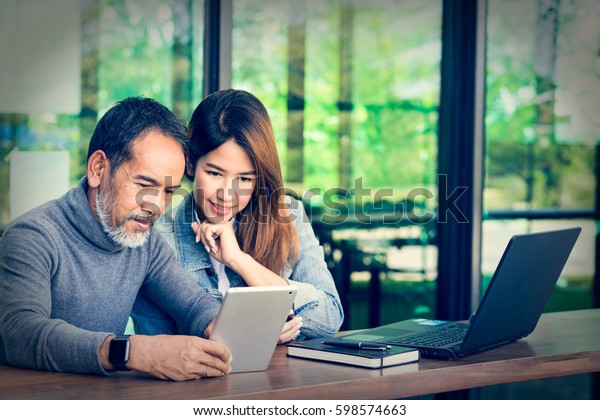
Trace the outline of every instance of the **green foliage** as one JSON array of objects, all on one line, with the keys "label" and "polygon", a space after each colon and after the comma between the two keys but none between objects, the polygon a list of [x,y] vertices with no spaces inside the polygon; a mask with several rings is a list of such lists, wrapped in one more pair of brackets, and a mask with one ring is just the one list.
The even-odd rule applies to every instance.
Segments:
[{"label": "green foliage", "polygon": [[101,8],[100,32],[101,31],[98,63],[99,109],[102,113],[109,108],[117,101],[129,96],[142,96],[154,98],[169,107],[172,106],[173,59],[172,55],[173,31],[172,12],[168,4],[161,0],[143,1],[131,1],[105,0]]},{"label": "green foliage", "polygon": [[[351,52],[351,120],[350,136],[352,176],[369,188],[394,188],[395,200],[416,187],[436,188],[437,134],[441,48],[441,1],[398,1],[346,2],[328,0],[305,2],[304,146],[303,189],[320,188],[322,192],[340,185],[340,63],[343,8],[352,5],[352,36],[347,41]],[[540,2],[490,1],[487,20],[486,153],[485,207],[489,208],[592,208],[595,190],[594,147],[600,140],[599,50],[600,18],[596,0],[561,2],[555,42],[556,63],[554,73],[556,88],[550,101],[555,114],[552,127],[541,127],[538,115],[541,111],[538,84],[539,45],[550,35],[539,33]],[[155,98],[170,107],[175,106],[173,80],[176,69],[173,52],[175,20],[174,3],[157,0],[100,0],[99,5],[99,39],[83,48],[97,48],[97,99],[92,98],[99,116],[115,102],[125,97],[141,95]],[[233,2],[234,21],[232,63],[233,87],[250,90],[264,102],[272,118],[284,175],[288,174],[288,84],[289,22],[297,18],[298,3],[259,0]],[[1,171],[4,177],[0,187],[1,214],[8,213],[7,155],[13,148],[43,150],[68,149],[72,156],[72,182],[82,176],[91,120],[74,115],[24,115],[23,125],[7,114],[2,116]],[[202,74],[202,0],[193,0],[188,4],[192,18],[192,56],[184,66],[191,65],[192,109],[201,98]],[[542,128],[550,132],[542,137]]]},{"label": "green foliage", "polygon": [[[437,106],[439,93],[439,73],[441,8],[438,2],[378,2],[353,6],[353,36],[349,41],[352,49],[352,119],[351,136],[352,174],[355,179],[363,177],[368,188],[393,187],[398,195],[415,186],[431,185],[435,180]],[[339,186],[340,142],[340,111],[337,104],[340,96],[340,36],[342,3],[335,1],[307,2],[306,15],[304,142],[304,189],[319,188],[323,191]],[[281,160],[286,173],[287,81],[288,36],[286,24],[290,10],[285,3],[262,2],[238,2],[234,3],[233,86],[253,91],[267,105],[275,126]]]},{"label": "green foliage", "polygon": [[[593,71],[593,63],[598,54],[597,45],[586,41],[581,37],[583,28],[594,31],[593,39],[600,37],[600,18],[595,1],[580,1],[561,5],[554,44],[546,42],[554,35],[540,32],[540,3],[526,2],[496,1],[490,3],[488,18],[486,109],[486,208],[592,208],[595,188],[594,146],[600,138],[600,127],[597,116],[600,109],[600,97],[587,92],[598,92],[600,73]],[[557,86],[550,94],[540,90],[537,79],[541,77],[536,70],[546,62],[548,54],[554,54],[557,60],[553,69],[544,68],[545,73],[550,71]],[[539,115],[550,109],[554,114],[551,126],[543,125]],[[571,89],[581,89],[580,94],[568,93]],[[587,85],[582,89],[578,80],[585,80]],[[573,18],[586,16],[584,20]]]}]

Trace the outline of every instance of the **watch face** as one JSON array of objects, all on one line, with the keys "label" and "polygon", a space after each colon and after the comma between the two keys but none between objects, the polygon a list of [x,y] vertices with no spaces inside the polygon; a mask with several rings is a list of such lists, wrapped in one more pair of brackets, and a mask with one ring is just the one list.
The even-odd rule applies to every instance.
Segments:
[{"label": "watch face", "polygon": [[126,338],[116,338],[111,340],[110,344],[109,355],[109,359],[112,363],[112,361],[123,362],[127,362],[129,357],[129,340]]}]

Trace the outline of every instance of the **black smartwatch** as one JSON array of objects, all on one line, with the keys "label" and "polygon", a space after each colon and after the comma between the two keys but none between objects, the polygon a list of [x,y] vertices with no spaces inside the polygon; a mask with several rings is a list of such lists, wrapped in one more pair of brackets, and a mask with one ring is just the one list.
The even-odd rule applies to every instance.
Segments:
[{"label": "black smartwatch", "polygon": [[109,346],[109,353],[108,358],[110,362],[113,366],[115,370],[122,371],[126,371],[131,370],[126,367],[126,363],[128,362],[130,353],[130,348],[129,335],[121,335],[115,337],[110,341]]}]

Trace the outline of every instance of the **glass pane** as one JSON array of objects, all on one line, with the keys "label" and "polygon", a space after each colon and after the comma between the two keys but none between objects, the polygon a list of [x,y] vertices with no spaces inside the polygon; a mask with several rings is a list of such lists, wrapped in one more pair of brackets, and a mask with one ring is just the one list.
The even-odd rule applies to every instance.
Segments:
[{"label": "glass pane", "polygon": [[504,250],[512,235],[533,232],[566,228],[574,226],[582,226],[582,231],[566,264],[557,283],[556,287],[544,311],[550,312],[588,308],[592,308],[592,284],[591,279],[594,273],[595,221],[588,219],[560,220],[535,220],[517,219],[515,220],[488,220],[483,223],[482,267],[483,283],[483,290],[488,285]]},{"label": "glass pane", "polygon": [[124,1],[106,0],[101,2],[98,79],[99,91],[98,90],[99,108],[101,114],[117,101],[124,97],[141,95],[157,99],[168,107],[172,107],[172,84],[163,82],[172,80],[172,67],[171,54],[174,27],[171,8],[160,0],[147,2],[143,1]]},{"label": "glass pane", "polygon": [[[436,204],[424,192],[436,193],[437,128],[441,47],[441,1],[299,1],[275,2],[267,1],[233,1],[232,87],[251,91],[265,103],[273,122],[286,186],[304,199],[315,228],[324,243],[339,285],[351,271],[353,294],[364,297],[373,275],[380,275],[383,296],[378,323],[434,313],[437,252],[430,242],[435,232],[428,226],[409,223],[408,212],[424,214]],[[360,304],[360,298],[354,300],[351,317],[359,328],[366,321],[368,308]],[[325,215],[337,220],[332,226],[323,222]],[[350,268],[339,259],[352,255]],[[366,216],[361,224],[355,219],[362,214]],[[403,217],[403,222],[392,225],[391,221]],[[407,305],[397,305],[401,295]]]},{"label": "glass pane", "polygon": [[[101,2],[98,76],[98,95],[99,109],[101,114],[118,100],[130,96],[144,96],[154,98],[172,109],[178,93],[174,88],[175,78],[184,78],[189,83],[187,95],[192,95],[191,101],[194,105],[201,99],[202,85],[201,72],[202,66],[203,2],[176,0],[169,1],[159,0],[105,0]],[[187,55],[178,55],[177,48],[190,49]],[[189,111],[182,118],[188,120],[191,115]]]},{"label": "glass pane", "polygon": [[[594,160],[600,146],[600,78],[598,48],[600,33],[600,3],[596,0],[584,0],[523,2],[501,0],[488,3],[486,146],[486,175],[484,195],[484,210],[492,215],[495,210],[502,210],[508,220],[487,220],[483,226],[483,277],[485,287],[511,234],[581,225],[583,229],[546,310],[562,310],[592,307],[592,280],[596,269],[595,252],[596,223],[592,219],[597,176]],[[525,220],[539,215],[542,210],[547,220]],[[589,216],[583,219],[577,217],[586,211]]]},{"label": "glass pane", "polygon": [[[234,1],[233,8],[232,59],[232,84],[234,88],[247,90],[257,96],[267,108],[271,117],[280,158],[285,156],[286,148],[285,137],[287,108],[286,104],[287,88],[287,51],[288,3],[284,1],[280,2],[275,2],[268,0],[256,1]],[[286,168],[285,159],[281,159],[284,172]]]},{"label": "glass pane", "polygon": [[14,150],[54,151],[67,150],[70,156],[69,171],[70,184],[74,186],[84,173],[88,142],[96,120],[115,102],[129,96],[144,96],[156,99],[172,109],[184,120],[188,120],[195,105],[201,100],[203,80],[202,62],[204,21],[204,1],[200,0],[143,0],[100,0],[97,8],[89,9],[89,2],[81,2],[84,19],[77,18],[76,27],[81,28],[81,46],[84,56],[82,63],[82,79],[73,82],[80,83],[83,100],[81,113],[71,115],[54,113],[0,114],[0,232],[10,221],[10,197],[9,184],[10,162],[9,153]]},{"label": "glass pane", "polygon": [[484,197],[486,209],[592,209],[595,191],[594,148],[600,138],[600,91],[597,41],[600,36],[600,4],[595,0],[585,0],[534,2],[520,2],[509,0],[489,2],[487,54],[488,65],[486,126],[487,174]]}]

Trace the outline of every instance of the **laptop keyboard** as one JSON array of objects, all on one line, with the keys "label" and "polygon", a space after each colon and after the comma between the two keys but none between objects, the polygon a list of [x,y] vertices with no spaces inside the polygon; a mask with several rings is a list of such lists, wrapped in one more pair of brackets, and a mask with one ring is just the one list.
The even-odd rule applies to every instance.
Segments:
[{"label": "laptop keyboard", "polygon": [[446,346],[449,344],[462,341],[469,327],[469,323],[452,323],[421,334],[415,335],[408,337],[402,337],[396,340],[390,342],[394,344],[405,345],[436,347],[441,347]]}]

